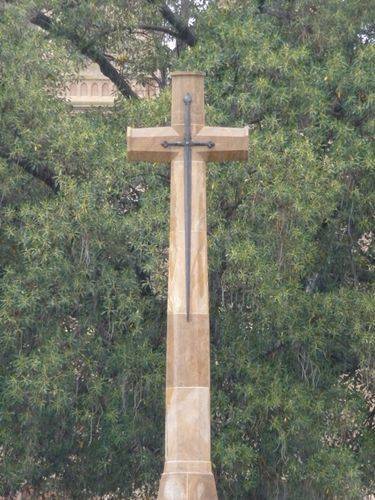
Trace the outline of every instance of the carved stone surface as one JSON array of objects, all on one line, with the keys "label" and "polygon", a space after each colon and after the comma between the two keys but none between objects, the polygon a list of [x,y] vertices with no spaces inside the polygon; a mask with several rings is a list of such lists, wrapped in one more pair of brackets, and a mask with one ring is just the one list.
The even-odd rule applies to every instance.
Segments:
[{"label": "carved stone surface", "polygon": [[[209,319],[208,314],[195,314],[191,315],[190,321],[187,323],[185,314],[168,314],[167,357],[167,373],[166,388],[181,387],[209,387],[210,377],[209,364],[203,360],[209,359],[209,337],[207,333],[209,330]],[[188,335],[189,341],[185,342]]]},{"label": "carved stone surface", "polygon": [[[168,294],[166,401],[165,443],[165,463],[158,496],[158,500],[216,500],[217,496],[210,455],[210,365],[209,342],[209,312],[206,215],[206,161],[243,160],[247,159],[248,141],[248,129],[208,127],[204,123],[204,75],[200,73],[179,73],[172,73],[172,118],[170,127],[137,129],[127,128],[128,159],[158,162],[171,162],[170,233]],[[192,95],[191,110],[191,122],[192,140],[202,142],[214,141],[215,147],[195,146],[192,152],[191,177],[191,255],[190,278],[190,313],[188,321],[185,279],[185,240],[184,219],[186,212],[184,205],[184,160],[182,147],[162,147],[162,141],[175,142],[184,138],[184,98],[188,93]]]},{"label": "carved stone surface", "polygon": [[214,477],[212,473],[164,473],[161,479],[158,498],[165,500],[206,500],[217,499],[217,495]]}]

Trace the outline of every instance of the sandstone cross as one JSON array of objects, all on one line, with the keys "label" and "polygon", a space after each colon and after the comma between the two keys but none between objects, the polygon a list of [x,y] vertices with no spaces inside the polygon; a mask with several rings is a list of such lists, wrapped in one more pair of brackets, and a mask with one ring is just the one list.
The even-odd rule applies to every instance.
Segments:
[{"label": "sandstone cross", "polygon": [[216,486],[212,472],[210,450],[210,367],[206,208],[206,161],[246,160],[248,155],[248,128],[205,127],[204,112],[204,75],[200,73],[177,72],[172,74],[172,110],[170,127],[134,129],[127,128],[128,159],[155,162],[171,162],[170,231],[168,297],[165,450],[165,462],[158,495],[158,500],[217,500]]}]

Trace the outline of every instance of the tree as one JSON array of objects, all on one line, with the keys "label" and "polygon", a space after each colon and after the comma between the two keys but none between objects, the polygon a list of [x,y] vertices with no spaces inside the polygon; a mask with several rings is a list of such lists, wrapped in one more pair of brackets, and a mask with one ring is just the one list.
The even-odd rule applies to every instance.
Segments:
[{"label": "tree", "polygon": [[[171,68],[205,70],[209,124],[251,125],[249,163],[209,166],[208,188],[213,402],[213,456],[220,498],[357,498],[374,491],[374,354],[373,317],[374,232],[372,224],[374,174],[372,157],[374,28],[370,22],[371,2],[345,1],[233,1],[205,3],[169,4],[149,2],[7,2],[0,19],[0,190],[0,357],[0,482],[3,495],[11,495],[22,488],[32,488],[34,492],[53,491],[76,499],[105,494],[129,499],[141,487],[146,498],[153,497],[162,467],[165,310],[167,271],[169,170],[167,166],[127,163],[124,139],[125,126],[163,126],[169,114],[168,74]],[[88,50],[103,54],[127,84],[157,76],[162,92],[155,100],[128,99],[123,91],[113,110],[72,114],[69,105],[56,97],[62,86],[74,76]],[[190,43],[163,13],[164,6],[191,34],[195,43]],[[53,29],[36,29],[31,22],[39,12],[53,20]],[[167,42],[169,32],[181,34],[178,45]]]}]

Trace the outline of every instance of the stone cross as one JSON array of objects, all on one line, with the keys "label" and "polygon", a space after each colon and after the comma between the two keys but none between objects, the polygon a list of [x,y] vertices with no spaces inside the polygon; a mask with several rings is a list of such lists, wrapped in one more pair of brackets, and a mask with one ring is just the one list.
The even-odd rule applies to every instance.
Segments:
[{"label": "stone cross", "polygon": [[165,435],[165,462],[158,493],[158,500],[217,500],[215,481],[212,472],[210,445],[210,365],[206,206],[206,161],[219,161],[246,160],[248,156],[248,128],[205,127],[204,110],[204,73],[174,72],[172,76],[172,107],[170,127],[129,129],[127,133],[128,159],[155,162],[171,162],[170,230],[167,327],[166,412]]}]

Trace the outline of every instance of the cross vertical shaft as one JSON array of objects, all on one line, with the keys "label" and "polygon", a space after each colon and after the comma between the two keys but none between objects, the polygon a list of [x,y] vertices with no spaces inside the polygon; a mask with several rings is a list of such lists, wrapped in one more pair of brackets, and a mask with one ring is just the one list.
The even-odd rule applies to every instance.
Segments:
[{"label": "cross vertical shaft", "polygon": [[[170,127],[127,129],[128,159],[156,162],[171,162],[170,221],[167,332],[166,409],[165,436],[165,462],[159,490],[158,500],[217,500],[216,486],[212,472],[210,449],[210,366],[206,202],[206,161],[225,161],[246,160],[248,147],[248,128],[205,127],[204,112],[204,77],[202,73],[172,73],[172,110]],[[186,106],[188,100],[189,115]]]},{"label": "cross vertical shaft", "polygon": [[[165,464],[159,492],[159,499],[189,499],[188,493],[201,489],[205,492],[204,498],[209,500],[217,498],[215,484],[211,469],[210,446],[210,376],[208,287],[206,205],[206,163],[194,149],[190,149],[191,159],[190,186],[192,196],[190,202],[186,197],[186,157],[181,153],[172,160],[171,171],[170,237],[168,296],[167,350]],[[201,74],[174,73],[172,79],[172,127],[179,132],[180,137],[184,135],[185,114],[184,97],[191,94],[190,113],[190,124],[193,137],[204,125],[204,80]],[[190,236],[186,239],[187,232],[185,227],[187,210],[190,210]],[[190,245],[190,263],[186,267],[187,245]],[[190,279],[190,300],[187,296],[186,278]],[[190,277],[185,276],[190,268]],[[179,491],[186,492],[180,496]]]}]

